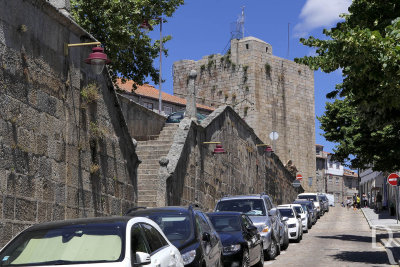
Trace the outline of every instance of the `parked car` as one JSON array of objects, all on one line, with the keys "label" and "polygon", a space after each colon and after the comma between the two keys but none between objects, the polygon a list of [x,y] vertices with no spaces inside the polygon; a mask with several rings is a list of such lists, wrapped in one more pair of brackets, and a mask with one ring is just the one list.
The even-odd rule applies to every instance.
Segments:
[{"label": "parked car", "polygon": [[[179,111],[171,113],[167,118],[166,123],[178,123],[183,119],[185,115],[185,111],[183,110],[184,111]],[[196,116],[198,121],[200,122],[206,118],[206,116],[200,113],[197,113]]]},{"label": "parked car", "polygon": [[80,266],[140,266],[144,265],[154,267],[183,266],[183,260],[179,251],[166,237],[157,224],[147,218],[135,217],[111,217],[101,218],[96,218],[71,220],[43,223],[32,226],[23,231],[8,243],[0,252],[3,266],[53,266],[57,265]]},{"label": "parked car", "polygon": [[303,233],[302,229],[301,216],[291,207],[283,206],[279,205],[277,209],[279,210],[282,216],[288,218],[287,222],[288,226],[288,235],[289,239],[293,240],[298,243],[302,238]]},{"label": "parked car", "polygon": [[260,234],[259,234],[256,226],[252,222],[248,216],[239,212],[216,212],[207,214],[220,237],[223,247],[223,260],[224,266],[251,266],[256,265],[262,267],[264,264],[263,246]]},{"label": "parked car", "polygon": [[276,209],[276,215],[277,215],[280,228],[280,236],[281,244],[280,242],[281,250],[285,250],[288,248],[289,244],[288,226],[287,223],[288,218],[287,217],[283,217],[278,209]]},{"label": "parked car", "polygon": [[318,194],[319,193],[302,193],[297,196],[297,199],[302,199],[314,201],[313,202],[317,210],[317,216],[318,220],[324,213],[324,210],[322,201]]},{"label": "parked car", "polygon": [[317,211],[312,201],[301,199],[297,199],[292,203],[295,204],[301,204],[304,210],[306,206],[306,208],[309,214],[310,228],[316,223],[317,219]]},{"label": "parked car", "polygon": [[272,202],[268,195],[262,194],[257,195],[230,196],[220,199],[217,204],[215,210],[216,212],[223,211],[232,211],[241,212],[249,216],[253,223],[257,227],[263,241],[264,256],[268,259],[274,259],[280,252],[280,240],[278,220],[275,213],[276,210],[272,204]]},{"label": "parked car", "polygon": [[132,210],[127,212],[127,216],[142,217],[146,217],[156,222],[170,241],[180,250],[185,266],[222,266],[222,258],[223,248],[218,234],[207,216],[201,211],[191,206],[187,207],[178,207],[168,206],[170,207],[150,208]]},{"label": "parked car", "polygon": [[329,212],[329,201],[325,194],[321,193],[319,195],[322,200],[324,205],[323,204],[324,210],[325,212]]},{"label": "parked car", "polygon": [[308,215],[304,209],[302,208],[301,204],[287,204],[285,205],[280,205],[283,207],[291,207],[298,213],[296,214],[300,214],[301,220],[302,225],[303,233],[308,233]]}]

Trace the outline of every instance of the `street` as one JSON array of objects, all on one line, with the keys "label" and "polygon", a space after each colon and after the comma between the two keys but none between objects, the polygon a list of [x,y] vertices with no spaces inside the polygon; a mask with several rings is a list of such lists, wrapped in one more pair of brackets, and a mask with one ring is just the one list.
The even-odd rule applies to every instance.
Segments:
[{"label": "street", "polygon": [[347,209],[339,206],[335,207],[331,207],[329,212],[324,215],[308,233],[304,234],[303,239],[300,243],[290,243],[289,248],[285,251],[273,261],[265,262],[264,266],[272,265],[277,266],[390,266],[387,254],[384,248],[379,243],[373,246],[372,241],[371,232],[365,219],[360,210]]}]

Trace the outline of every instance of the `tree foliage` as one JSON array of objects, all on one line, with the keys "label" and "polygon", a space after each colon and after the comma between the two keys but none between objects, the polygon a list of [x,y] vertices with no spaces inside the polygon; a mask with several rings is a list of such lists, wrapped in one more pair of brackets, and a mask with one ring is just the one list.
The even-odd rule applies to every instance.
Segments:
[{"label": "tree foliage", "polygon": [[[147,34],[140,31],[139,26],[146,18],[153,25],[159,24],[158,16],[171,17],[174,12],[179,6],[183,4],[184,0],[76,0],[71,0],[71,12],[76,22],[89,32],[104,45],[107,54],[112,62],[109,67],[114,79],[118,76],[123,78],[132,80],[141,85],[149,75],[156,84],[158,84],[159,70],[153,67],[153,61],[159,54],[160,44],[158,40],[153,43],[151,39]],[[172,38],[166,35],[163,39],[163,43]],[[162,50],[167,56],[167,49]],[[162,22],[167,22],[164,18]]]},{"label": "tree foliage", "polygon": [[[305,45],[316,48],[316,56],[296,59],[296,62],[303,63],[315,70],[319,69],[328,73],[338,69],[342,69],[343,77],[343,82],[337,85],[326,97],[338,99],[332,103],[327,103],[324,115],[319,118],[326,140],[339,143],[335,149],[335,159],[344,162],[348,159],[353,167],[364,167],[372,164],[376,170],[389,171],[400,169],[400,50],[400,3],[396,0],[353,0],[349,10],[349,14],[343,15],[344,21],[339,23],[333,29],[323,31],[328,38],[324,41],[313,37],[299,40]],[[356,157],[350,160],[350,155]]]}]

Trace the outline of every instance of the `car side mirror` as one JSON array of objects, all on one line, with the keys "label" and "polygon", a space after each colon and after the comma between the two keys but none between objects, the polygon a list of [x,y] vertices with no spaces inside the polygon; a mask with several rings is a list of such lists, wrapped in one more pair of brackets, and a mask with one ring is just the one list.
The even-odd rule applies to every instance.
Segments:
[{"label": "car side mirror", "polygon": [[253,234],[253,235],[258,233],[258,230],[256,226],[252,225],[251,224],[248,228],[247,226],[247,230],[252,234]]},{"label": "car side mirror", "polygon": [[272,208],[272,209],[268,211],[268,215],[271,216],[275,216],[276,214],[276,208]]},{"label": "car side mirror", "polygon": [[202,241],[209,242],[210,242],[211,238],[209,233],[205,232],[204,232],[202,236]]},{"label": "car side mirror", "polygon": [[301,217],[302,216],[298,214],[296,217],[296,218],[300,219]]},{"label": "car side mirror", "polygon": [[151,264],[151,259],[149,254],[144,252],[136,252],[133,266],[140,266],[147,265]]},{"label": "car side mirror", "polygon": [[282,221],[288,221],[289,218],[288,217],[284,217],[283,216]]}]

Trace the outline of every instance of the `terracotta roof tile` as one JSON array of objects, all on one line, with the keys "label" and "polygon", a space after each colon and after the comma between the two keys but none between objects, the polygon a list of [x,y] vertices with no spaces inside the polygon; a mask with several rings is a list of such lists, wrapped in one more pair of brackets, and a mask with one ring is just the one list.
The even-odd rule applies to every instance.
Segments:
[{"label": "terracotta roof tile", "polygon": [[[157,99],[159,98],[159,90],[148,84],[143,84],[145,85],[137,85],[137,88],[133,93],[139,95],[150,98]],[[186,99],[181,98],[164,92],[162,92],[162,97],[163,101],[174,103],[186,106]],[[132,92],[133,81],[129,80],[125,83],[123,84],[119,78],[117,82],[118,87],[123,90],[127,92],[132,93]],[[200,104],[195,104],[198,108],[206,110],[213,111],[216,109],[214,108]]]}]

